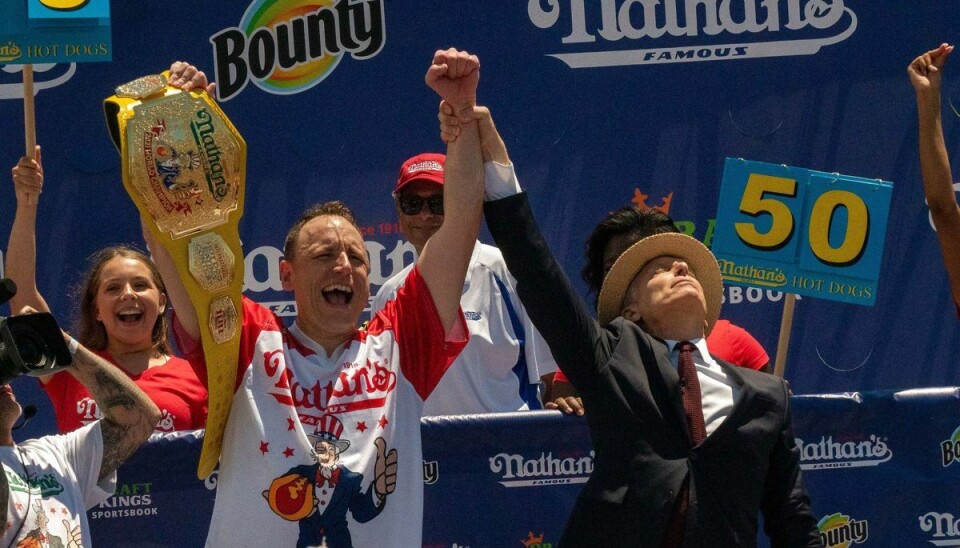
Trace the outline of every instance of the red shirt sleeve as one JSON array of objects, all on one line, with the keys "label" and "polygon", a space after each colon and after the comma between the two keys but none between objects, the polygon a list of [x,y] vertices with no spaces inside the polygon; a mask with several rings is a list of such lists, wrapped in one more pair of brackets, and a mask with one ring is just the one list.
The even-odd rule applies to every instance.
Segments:
[{"label": "red shirt sleeve", "polygon": [[372,318],[367,332],[376,335],[383,331],[392,330],[399,349],[400,369],[417,391],[422,399],[426,399],[469,340],[469,336],[462,310],[458,310],[457,325],[452,328],[449,335],[444,330],[433,299],[417,266],[413,268],[394,299],[390,301]]},{"label": "red shirt sleeve", "polygon": [[[240,341],[240,350],[237,367],[237,375],[234,389],[240,386],[242,377],[253,358],[258,337],[262,331],[282,331],[280,321],[272,311],[242,295],[242,323]],[[207,369],[201,341],[193,339],[184,329],[178,320],[174,310],[173,323],[173,331],[176,342],[181,354],[191,365],[204,386],[208,386],[208,380]]]},{"label": "red shirt sleeve", "polygon": [[707,339],[707,343],[710,353],[719,358],[738,366],[758,370],[769,362],[769,357],[761,344],[744,329],[725,320],[718,320]]}]

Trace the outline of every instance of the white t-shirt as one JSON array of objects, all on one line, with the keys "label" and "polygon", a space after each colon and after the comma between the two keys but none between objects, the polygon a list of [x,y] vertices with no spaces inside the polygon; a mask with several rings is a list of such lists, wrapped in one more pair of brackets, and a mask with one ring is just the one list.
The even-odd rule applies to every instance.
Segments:
[{"label": "white t-shirt", "polygon": [[27,538],[37,539],[38,546],[89,547],[91,542],[86,510],[105,501],[115,490],[116,472],[98,483],[103,452],[100,422],[97,421],[64,435],[52,435],[26,441],[19,445],[0,447],[0,455],[10,492],[7,512],[8,520],[0,545],[13,546]]},{"label": "white t-shirt", "polygon": [[[556,372],[557,366],[545,342],[528,317],[516,294],[515,281],[509,273],[499,249],[477,242],[474,246],[460,303],[470,334],[470,341],[425,403],[423,414],[427,416],[519,411],[542,408],[538,390],[541,375]],[[383,308],[387,301],[393,298],[413,267],[412,263],[383,284],[372,302],[371,309],[373,313]]]},{"label": "white t-shirt", "polygon": [[[295,546],[299,542],[312,545],[325,535],[329,546],[418,547],[422,541],[423,476],[420,425],[423,402],[468,340],[461,315],[449,341],[419,270],[415,270],[403,291],[329,358],[322,347],[304,335],[295,325],[288,330],[268,309],[244,299],[239,380],[225,434],[217,483],[217,495],[206,546]],[[313,440],[306,437],[322,429],[347,446],[339,453],[339,479],[353,490],[349,493],[324,491],[314,473],[301,470],[315,464]],[[397,451],[396,489],[383,500],[372,489],[378,452],[376,440],[381,438],[386,452]],[[305,508],[311,514],[295,518],[290,508]],[[277,508],[289,511],[283,518]]]}]

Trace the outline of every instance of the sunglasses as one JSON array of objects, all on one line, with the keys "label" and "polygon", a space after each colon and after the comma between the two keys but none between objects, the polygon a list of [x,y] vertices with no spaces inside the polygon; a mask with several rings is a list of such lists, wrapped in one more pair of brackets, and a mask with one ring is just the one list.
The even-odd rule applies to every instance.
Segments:
[{"label": "sunglasses", "polygon": [[402,195],[398,196],[398,201],[401,212],[406,215],[416,215],[420,213],[425,202],[428,205],[430,212],[435,215],[444,215],[443,202],[443,194],[436,194],[425,198],[415,195]]}]

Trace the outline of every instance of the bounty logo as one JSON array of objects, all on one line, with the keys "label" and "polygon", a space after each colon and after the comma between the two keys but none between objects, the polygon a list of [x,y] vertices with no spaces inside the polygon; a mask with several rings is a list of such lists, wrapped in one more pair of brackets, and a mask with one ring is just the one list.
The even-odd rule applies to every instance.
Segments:
[{"label": "bounty logo", "polygon": [[588,456],[578,457],[555,458],[551,452],[543,453],[537,458],[527,459],[523,455],[500,453],[489,459],[490,471],[502,475],[499,483],[505,487],[524,487],[581,483],[585,483],[594,469],[594,453],[591,449]]},{"label": "bounty logo", "polygon": [[818,528],[822,544],[826,548],[848,548],[854,544],[864,544],[868,537],[868,524],[866,520],[858,521],[840,513],[835,513],[821,519],[818,523]]},{"label": "bounty logo", "polygon": [[812,470],[877,466],[892,459],[892,452],[883,439],[872,434],[866,439],[842,441],[834,441],[833,436],[823,437],[818,442],[806,443],[800,438],[795,439],[801,454],[801,462],[800,466],[802,470]]},{"label": "bounty logo", "polygon": [[951,437],[941,443],[942,465],[945,468],[960,458],[960,426],[953,433]]},{"label": "bounty logo", "polygon": [[789,0],[781,1],[759,0],[555,0],[545,3],[540,0],[528,0],[527,10],[530,21],[541,30],[558,26],[565,34],[560,41],[568,51],[549,54],[573,68],[600,67],[792,56],[816,54],[823,47],[842,42],[851,36],[857,27],[857,15],[840,0]]},{"label": "bounty logo", "polygon": [[213,46],[218,98],[225,101],[240,93],[251,79],[256,86],[271,94],[284,95],[300,93],[315,86],[332,73],[347,51],[356,60],[370,59],[380,52],[385,42],[384,0],[255,0],[247,9],[237,27],[225,29],[209,38]]}]

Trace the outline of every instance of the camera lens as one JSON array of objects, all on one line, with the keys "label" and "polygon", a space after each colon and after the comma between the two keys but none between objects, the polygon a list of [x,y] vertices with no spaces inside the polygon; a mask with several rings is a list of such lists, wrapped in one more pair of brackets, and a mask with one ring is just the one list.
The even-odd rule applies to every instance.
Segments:
[{"label": "camera lens", "polygon": [[26,367],[34,370],[47,368],[51,366],[48,356],[51,354],[47,344],[39,333],[28,325],[18,325],[12,326],[11,333],[16,343],[17,350],[21,359]]}]

